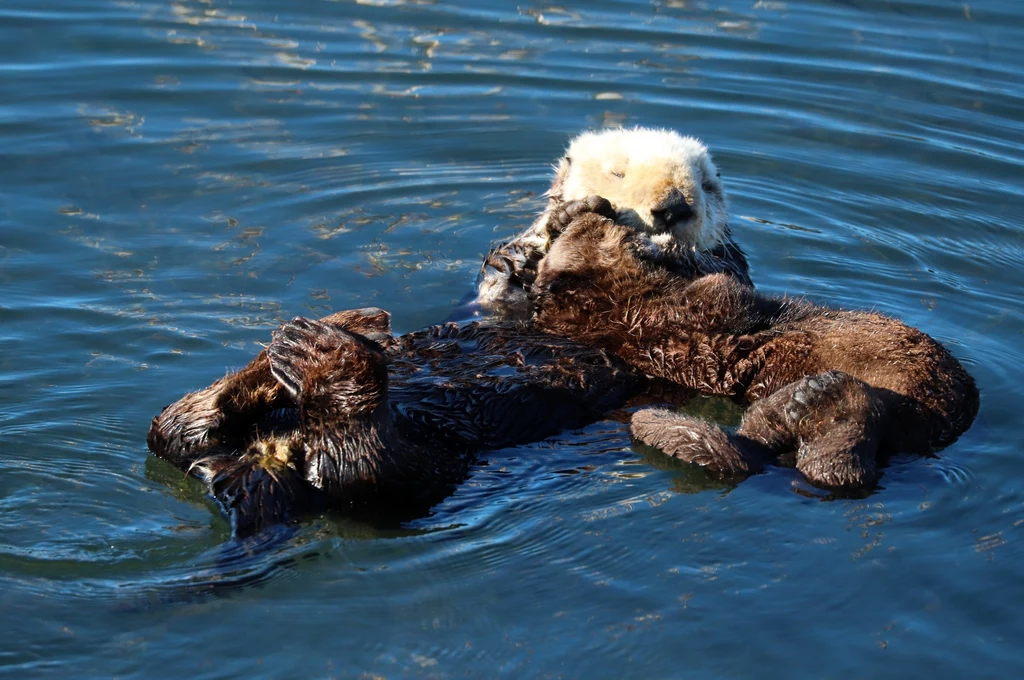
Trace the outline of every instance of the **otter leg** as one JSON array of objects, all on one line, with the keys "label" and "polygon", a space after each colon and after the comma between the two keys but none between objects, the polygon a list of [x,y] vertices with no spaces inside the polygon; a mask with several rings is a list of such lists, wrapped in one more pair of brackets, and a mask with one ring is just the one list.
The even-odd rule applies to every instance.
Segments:
[{"label": "otter leg", "polygon": [[878,479],[878,452],[884,406],[868,385],[843,372],[830,371],[803,378],[787,385],[752,405],[745,415],[737,434],[753,440],[778,453],[796,450],[796,467],[815,485],[835,488],[872,487]]},{"label": "otter leg", "polygon": [[668,455],[701,466],[722,477],[732,479],[741,479],[761,471],[768,457],[767,452],[760,445],[741,436],[731,435],[713,424],[664,409],[644,409],[635,413],[631,420],[631,431],[634,437],[661,450]]}]

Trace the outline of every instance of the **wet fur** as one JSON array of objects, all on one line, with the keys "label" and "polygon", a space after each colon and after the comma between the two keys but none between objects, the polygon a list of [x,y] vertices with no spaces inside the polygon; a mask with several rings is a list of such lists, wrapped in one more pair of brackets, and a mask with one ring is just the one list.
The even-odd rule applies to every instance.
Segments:
[{"label": "wet fur", "polygon": [[633,434],[671,455],[704,466],[726,477],[741,477],[755,472],[781,455],[796,451],[796,466],[814,483],[829,488],[869,488],[875,484],[886,459],[894,452],[927,454],[950,444],[970,426],[980,404],[975,382],[948,351],[927,335],[892,318],[876,313],[830,309],[801,300],[761,295],[734,277],[722,274],[681,276],[650,257],[642,234],[594,213],[580,215],[555,243],[540,264],[534,286],[538,327],[614,353],[645,373],[709,394],[729,396],[751,405],[736,433],[727,433],[703,421],[664,411],[641,410],[633,417]]},{"label": "wet fur", "polygon": [[605,353],[513,323],[442,325],[393,339],[387,314],[377,308],[340,313],[318,321],[297,317],[274,333],[273,342],[246,367],[172,404],[153,420],[148,440],[151,451],[206,481],[231,521],[235,535],[251,534],[304,512],[341,508],[353,514],[398,519],[420,515],[453,491],[468,472],[477,452],[542,439],[568,427],[582,426],[618,406],[645,386],[644,377]]},{"label": "wet fur", "polygon": [[585,211],[598,212],[634,229],[649,255],[685,276],[724,272],[751,286],[746,258],[732,238],[728,224],[726,202],[718,171],[706,147],[694,138],[684,137],[672,131],[639,127],[586,132],[573,139],[563,157],[557,162],[546,209],[529,228],[511,240],[494,247],[487,256],[480,273],[476,303],[491,311],[515,315],[529,314],[528,294],[539,264],[553,242],[575,217]]}]

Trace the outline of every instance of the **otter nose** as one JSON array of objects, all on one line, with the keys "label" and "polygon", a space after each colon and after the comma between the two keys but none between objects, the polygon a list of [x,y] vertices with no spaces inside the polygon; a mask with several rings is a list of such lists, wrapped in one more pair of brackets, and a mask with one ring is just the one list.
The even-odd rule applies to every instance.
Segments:
[{"label": "otter nose", "polygon": [[693,210],[686,200],[685,196],[677,189],[673,189],[660,203],[650,211],[658,224],[669,228],[678,223],[685,222],[693,216]]}]

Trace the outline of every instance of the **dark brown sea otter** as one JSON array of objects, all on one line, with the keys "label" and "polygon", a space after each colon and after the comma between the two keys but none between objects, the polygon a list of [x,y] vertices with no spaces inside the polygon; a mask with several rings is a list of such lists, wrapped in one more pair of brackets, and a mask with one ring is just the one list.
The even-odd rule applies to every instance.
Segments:
[{"label": "dark brown sea otter", "polygon": [[796,466],[815,485],[844,489],[869,488],[878,481],[880,465],[894,452],[926,454],[951,444],[969,427],[979,407],[979,394],[972,378],[949,352],[927,335],[890,317],[870,312],[836,310],[799,300],[761,295],[735,277],[723,274],[682,276],[651,256],[644,234],[592,212],[576,217],[540,263],[533,291],[537,299],[536,324],[543,329],[614,353],[645,373],[712,395],[725,395],[751,405],[736,433],[728,433],[707,422],[664,410],[646,409],[633,415],[633,435],[675,457],[707,467],[720,475],[737,478],[752,474],[781,455],[796,452]]},{"label": "dark brown sea otter", "polygon": [[274,333],[272,343],[245,368],[173,403],[154,419],[147,439],[152,452],[207,481],[240,537],[301,512],[328,508],[397,519],[419,516],[450,493],[465,476],[477,452],[534,441],[593,421],[644,388],[645,378],[605,352],[511,323],[448,324],[392,338],[388,313],[375,308],[341,312],[318,321],[296,318]]}]

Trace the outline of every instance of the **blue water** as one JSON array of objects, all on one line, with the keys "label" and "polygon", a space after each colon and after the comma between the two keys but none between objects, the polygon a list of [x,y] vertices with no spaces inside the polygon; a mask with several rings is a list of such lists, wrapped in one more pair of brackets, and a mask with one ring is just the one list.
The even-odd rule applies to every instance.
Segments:
[{"label": "blue water", "polygon": [[[707,677],[1015,677],[1023,670],[1024,468],[1019,398],[1024,358],[1024,83],[1024,8],[1015,0],[652,0],[541,3],[411,0],[272,2],[268,0],[6,0],[0,7],[0,623],[0,668],[9,677]],[[384,532],[338,517],[315,518],[267,547],[237,546],[200,485],[146,452],[148,420],[165,404],[250,359],[275,325],[293,316],[375,304],[388,309],[403,333],[444,319],[470,287],[489,242],[516,233],[540,209],[551,162],[580,129],[621,124],[671,127],[704,138],[715,154],[730,200],[732,224],[760,289],[894,314],[946,343],[979,381],[983,407],[972,429],[937,459],[898,459],[867,500],[822,502],[807,497],[795,471],[777,468],[728,490],[652,451],[632,449],[624,424],[614,418],[534,445],[492,453],[450,499],[401,531]],[[181,588],[219,578],[239,587],[213,597]],[[692,406],[733,419],[720,403]]]}]

